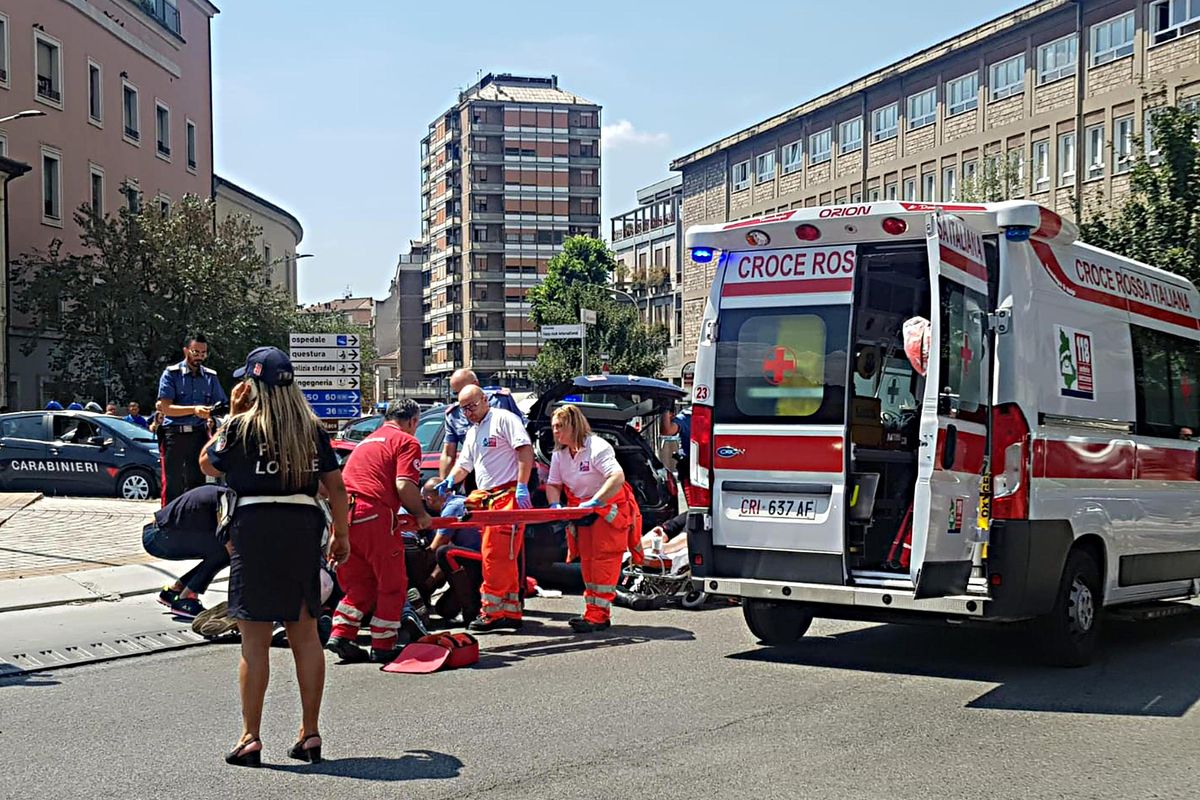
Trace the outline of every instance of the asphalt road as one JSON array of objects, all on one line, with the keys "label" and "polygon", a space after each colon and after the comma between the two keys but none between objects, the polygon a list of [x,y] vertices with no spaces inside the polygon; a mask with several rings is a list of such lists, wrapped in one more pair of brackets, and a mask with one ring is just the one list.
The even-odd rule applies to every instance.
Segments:
[{"label": "asphalt road", "polygon": [[1195,706],[1200,693],[1200,620],[1189,618],[1111,627],[1103,659],[1091,668],[1067,671],[1039,667],[1019,637],[1005,632],[818,622],[801,645],[784,651],[759,648],[744,628],[738,608],[617,614],[618,627],[592,638],[574,636],[564,624],[580,601],[535,599],[524,636],[487,636],[484,658],[475,669],[424,676],[390,675],[366,665],[330,666],[323,727],[327,764],[299,765],[284,756],[298,725],[298,704],[288,651],[276,649],[264,734],[268,767],[258,771],[228,767],[220,758],[238,736],[234,646],[206,646],[0,681],[0,798],[322,797],[353,798],[782,798],[1196,798],[1200,732]]}]

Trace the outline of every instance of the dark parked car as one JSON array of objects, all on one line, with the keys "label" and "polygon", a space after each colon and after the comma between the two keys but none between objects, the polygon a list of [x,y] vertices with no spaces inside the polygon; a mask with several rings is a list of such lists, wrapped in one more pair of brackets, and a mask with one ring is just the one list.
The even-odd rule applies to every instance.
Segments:
[{"label": "dark parked car", "polygon": [[0,491],[37,491],[52,495],[113,495],[134,501],[158,496],[161,472],[157,439],[149,431],[119,418],[81,411],[35,411],[0,414]]}]

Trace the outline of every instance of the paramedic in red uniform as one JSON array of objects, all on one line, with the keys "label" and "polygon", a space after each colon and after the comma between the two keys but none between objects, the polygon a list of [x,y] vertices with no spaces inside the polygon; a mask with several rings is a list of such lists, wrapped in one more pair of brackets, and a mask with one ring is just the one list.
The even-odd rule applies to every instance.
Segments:
[{"label": "paramedic in red uniform", "polygon": [[[530,438],[519,417],[508,411],[490,407],[484,391],[476,384],[463,389],[458,398],[460,407],[471,424],[456,463],[446,478],[436,486],[442,495],[473,472],[479,489],[468,498],[468,508],[499,510],[532,507],[528,486],[534,460]],[[482,540],[483,582],[481,588],[481,613],[468,627],[470,631],[483,632],[504,628],[517,630],[523,625],[519,581],[519,561],[523,544],[524,525],[484,526]]]},{"label": "paramedic in red uniform", "polygon": [[568,550],[579,553],[585,589],[585,611],[582,617],[569,619],[569,624],[576,632],[587,633],[604,630],[610,626],[611,609],[620,575],[624,555],[632,540],[637,540],[636,552],[640,552],[641,513],[611,445],[591,431],[588,421],[577,407],[565,404],[553,412],[552,427],[555,443],[545,494],[552,507],[560,506],[563,489],[570,504],[596,509],[595,521],[589,525],[575,524],[575,534],[568,539]]},{"label": "paramedic in red uniform", "polygon": [[398,654],[398,635],[407,594],[404,539],[394,525],[402,506],[423,530],[431,524],[420,495],[421,445],[413,435],[421,413],[416,401],[407,399],[388,404],[383,425],[356,446],[343,468],[343,478],[351,500],[350,529],[351,558],[336,573],[345,595],[335,610],[332,636],[325,647],[346,662],[362,662],[369,658],[354,642],[366,614],[371,614],[371,648],[369,659],[377,663],[390,663]]}]

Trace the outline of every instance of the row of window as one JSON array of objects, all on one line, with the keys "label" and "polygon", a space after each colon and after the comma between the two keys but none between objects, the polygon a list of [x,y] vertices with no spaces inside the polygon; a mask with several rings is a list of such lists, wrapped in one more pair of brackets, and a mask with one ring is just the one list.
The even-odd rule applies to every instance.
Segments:
[{"label": "row of window", "polygon": [[[35,30],[35,98],[42,103],[63,111],[63,56],[61,43],[43,31]],[[122,108],[123,138],[130,143],[140,146],[141,130],[139,91],[122,73]],[[106,119],[103,97],[103,67],[90,57],[87,62],[88,122],[102,128]],[[171,109],[163,101],[155,99],[155,114],[156,153],[163,158],[170,161],[172,151]],[[7,88],[9,71],[8,58],[8,19],[0,13],[0,86]],[[184,128],[187,166],[190,171],[197,168],[197,132],[195,123],[188,119]]]},{"label": "row of window", "polygon": [[[61,151],[43,145],[41,153],[42,195],[42,223],[56,227],[62,227],[64,216],[62,181],[63,169],[63,157]],[[99,215],[106,213],[105,194],[105,171],[100,165],[89,163],[89,202],[93,212]],[[121,192],[126,199],[127,208],[136,213],[141,211],[141,193],[137,180],[127,178],[121,185]],[[171,199],[161,193],[157,198],[159,211],[165,215],[170,213]]]}]

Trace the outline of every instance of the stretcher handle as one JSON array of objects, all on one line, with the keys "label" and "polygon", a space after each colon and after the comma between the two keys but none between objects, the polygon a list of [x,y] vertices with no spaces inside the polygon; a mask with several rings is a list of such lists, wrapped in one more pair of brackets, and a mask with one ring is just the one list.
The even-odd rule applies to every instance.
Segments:
[{"label": "stretcher handle", "polygon": [[[596,508],[552,508],[488,510],[468,511],[460,517],[433,517],[430,528],[437,529],[475,528],[491,525],[516,525],[579,520],[595,514]],[[400,530],[416,530],[416,520],[410,515],[405,514],[397,516],[397,525]]]}]

